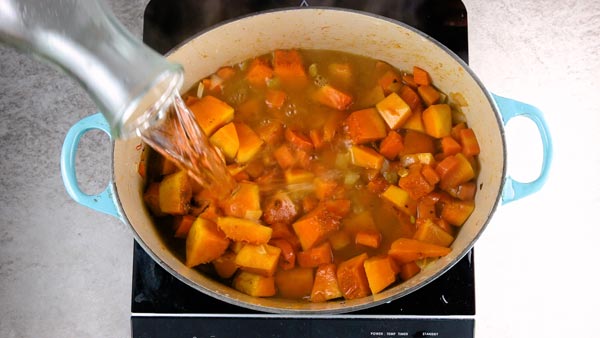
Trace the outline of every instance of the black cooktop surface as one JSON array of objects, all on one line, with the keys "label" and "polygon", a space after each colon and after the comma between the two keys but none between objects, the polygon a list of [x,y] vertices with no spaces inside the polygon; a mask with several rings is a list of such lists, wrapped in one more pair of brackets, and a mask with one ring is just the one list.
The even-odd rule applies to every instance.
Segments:
[{"label": "black cooktop surface", "polygon": [[[473,337],[474,319],[456,319],[455,316],[471,316],[475,314],[474,257],[472,251],[442,276],[420,289],[404,297],[383,305],[337,317],[303,319],[274,317],[214,299],[186,285],[168,273],[152,260],[136,242],[134,248],[132,298],[132,331],[134,337],[204,337],[281,337],[328,336],[362,337],[383,335],[457,337]],[[302,1],[250,0],[243,1],[227,0],[151,0],[145,10],[143,41],[162,54],[186,39],[220,22],[264,10],[298,6],[328,6],[360,10],[395,19],[419,29],[448,47],[464,60],[468,62],[467,13],[462,2],[454,0],[445,1],[441,0],[306,0]],[[319,326],[320,319],[326,322]],[[357,329],[347,330],[354,325]]]}]

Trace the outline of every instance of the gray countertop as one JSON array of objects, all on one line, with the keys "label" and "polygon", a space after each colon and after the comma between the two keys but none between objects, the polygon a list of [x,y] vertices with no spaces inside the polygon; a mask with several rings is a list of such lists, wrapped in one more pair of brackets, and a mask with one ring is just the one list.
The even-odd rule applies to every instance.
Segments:
[{"label": "gray countertop", "polygon": [[[476,247],[477,337],[597,337],[600,331],[597,307],[600,302],[597,278],[599,225],[600,183],[597,173],[600,168],[600,111],[597,100],[600,96],[600,0],[571,1],[466,0],[469,23],[470,65],[489,89],[495,93],[533,104],[544,112],[554,140],[554,163],[548,183],[539,193],[520,201],[500,207]],[[133,236],[127,226],[113,218],[78,205],[65,192],[60,175],[59,156],[63,139],[70,126],[96,110],[93,103],[74,81],[57,71],[5,46],[0,46],[0,226],[0,337],[130,337],[131,272]],[[110,178],[110,153],[108,137],[99,132],[90,132],[83,137],[77,159],[79,182],[87,193],[97,192],[104,188]],[[526,122],[507,126],[510,172],[524,180],[535,178],[539,161],[539,142]],[[141,39],[144,0],[113,0],[108,3],[122,22]]]}]

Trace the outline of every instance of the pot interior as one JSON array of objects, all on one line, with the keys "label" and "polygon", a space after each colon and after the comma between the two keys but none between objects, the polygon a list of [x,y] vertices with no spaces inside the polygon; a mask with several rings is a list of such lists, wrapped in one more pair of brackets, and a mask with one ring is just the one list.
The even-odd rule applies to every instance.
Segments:
[{"label": "pot interior", "polygon": [[312,303],[273,298],[257,298],[246,295],[205,276],[196,270],[187,268],[169,249],[157,230],[142,201],[143,181],[136,172],[141,155],[140,138],[114,142],[114,168],[113,177],[122,212],[134,230],[137,240],[156,261],[182,281],[204,293],[231,303],[267,312],[328,313],[350,312],[392,300],[418,289],[448,269],[468,252],[498,204],[505,171],[505,148],[502,124],[488,93],[462,61],[447,49],[412,28],[384,18],[347,10],[306,8],[269,12],[251,16],[224,24],[194,37],[173,51],[167,58],[183,65],[185,71],[184,92],[200,79],[211,74],[224,65],[230,65],[273,50],[294,48],[336,50],[366,56],[387,62],[401,70],[412,70],[414,64],[429,71],[437,87],[447,94],[460,93],[468,105],[462,107],[469,125],[475,132],[480,144],[481,152],[479,159],[481,167],[477,183],[476,208],[455,239],[450,254],[430,265],[414,278],[390,288],[379,294],[361,299],[330,301],[326,303]]}]

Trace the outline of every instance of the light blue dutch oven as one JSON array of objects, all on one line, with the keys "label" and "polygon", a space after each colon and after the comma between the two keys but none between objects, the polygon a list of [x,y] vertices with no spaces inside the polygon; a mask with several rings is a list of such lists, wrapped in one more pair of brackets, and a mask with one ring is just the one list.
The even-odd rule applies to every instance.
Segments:
[{"label": "light blue dutch oven", "polygon": [[[533,106],[489,93],[466,64],[444,46],[411,27],[389,19],[348,10],[313,8],[305,8],[267,12],[226,23],[196,36],[172,51],[167,58],[184,66],[186,77],[182,90],[186,91],[199,79],[209,75],[223,65],[234,64],[279,48],[332,49],[366,56],[385,61],[400,69],[412,69],[412,65],[418,65],[431,73],[436,86],[449,94],[460,93],[468,105],[462,107],[470,127],[474,130],[481,147],[480,160],[481,168],[477,183],[476,208],[462,228],[452,245],[452,252],[429,266],[412,279],[394,286],[376,295],[354,300],[341,300],[324,303],[312,303],[273,298],[257,298],[248,296],[216,281],[193,269],[188,268],[169,250],[156,229],[142,199],[143,183],[137,172],[143,149],[141,139],[112,140],[112,178],[104,191],[97,195],[85,195],[76,182],[75,157],[80,137],[91,129],[99,129],[110,135],[109,127],[101,114],[92,115],[75,124],[68,133],[64,142],[61,160],[62,176],[68,193],[77,202],[90,208],[113,216],[130,226],[137,241],[161,266],[182,281],[201,292],[230,303],[260,311],[280,313],[337,313],[355,311],[394,300],[418,289],[441,275],[467,254],[488,223],[498,205],[523,198],[539,190],[547,179],[552,156],[552,145],[548,128],[540,111]],[[508,121],[517,116],[522,116],[534,121],[541,137],[543,152],[541,169],[538,177],[531,182],[520,182],[507,175],[506,150],[504,127]]]}]

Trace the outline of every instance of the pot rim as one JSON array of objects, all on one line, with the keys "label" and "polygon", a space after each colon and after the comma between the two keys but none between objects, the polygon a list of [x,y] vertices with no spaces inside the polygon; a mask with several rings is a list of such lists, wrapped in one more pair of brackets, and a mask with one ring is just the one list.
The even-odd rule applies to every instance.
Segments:
[{"label": "pot rim", "polygon": [[156,263],[180,281],[196,290],[209,296],[233,305],[265,313],[294,314],[324,314],[339,314],[362,310],[390,302],[403,297],[420,289],[444,274],[468,254],[471,262],[470,253],[475,243],[487,227],[493,215],[500,204],[507,173],[507,154],[504,125],[496,103],[491,94],[466,62],[447,47],[427,34],[403,22],[379,15],[359,10],[321,6],[311,6],[309,7],[294,7],[273,9],[252,13],[220,22],[196,33],[175,46],[163,55],[167,57],[174,53],[193,40],[210,31],[233,22],[244,20],[252,17],[290,11],[343,12],[366,16],[385,21],[409,30],[430,42],[450,56],[465,69],[481,90],[492,108],[502,142],[502,174],[495,200],[487,215],[486,219],[477,233],[455,258],[438,271],[414,286],[386,296],[381,296],[392,292],[395,286],[379,294],[375,299],[373,295],[365,297],[355,305],[347,305],[348,301],[329,301],[328,304],[336,303],[341,305],[335,308],[310,309],[294,308],[279,308],[245,302],[214,291],[196,283],[185,277],[161,259],[142,239],[127,217],[121,202],[115,180],[115,139],[111,140],[113,150],[111,154],[112,166],[112,182],[115,204],[124,222],[133,230],[135,240]]}]

